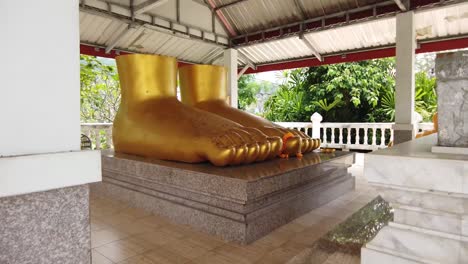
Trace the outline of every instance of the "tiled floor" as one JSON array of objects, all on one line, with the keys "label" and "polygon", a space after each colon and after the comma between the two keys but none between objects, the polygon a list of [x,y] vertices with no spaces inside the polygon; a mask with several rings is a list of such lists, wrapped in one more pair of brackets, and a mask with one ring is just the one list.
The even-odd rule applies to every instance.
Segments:
[{"label": "tiled floor", "polygon": [[[196,231],[186,226],[173,224],[161,217],[152,215],[141,210],[129,207],[123,203],[105,198],[92,195],[91,202],[91,229],[92,263],[97,264],[122,263],[128,264],[179,263],[215,264],[272,263],[286,263],[298,254],[315,254],[310,249],[314,242],[340,222],[374,198],[376,194],[362,177],[362,166],[357,165],[349,170],[356,176],[356,190],[341,197],[321,207],[316,209],[249,245],[245,246],[225,242],[216,238]],[[339,253],[331,256],[317,256],[321,263],[354,263],[345,260]]]}]

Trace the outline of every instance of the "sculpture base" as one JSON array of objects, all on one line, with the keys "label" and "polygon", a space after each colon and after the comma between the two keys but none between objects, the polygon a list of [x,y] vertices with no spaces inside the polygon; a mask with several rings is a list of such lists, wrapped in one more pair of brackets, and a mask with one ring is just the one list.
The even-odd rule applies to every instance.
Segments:
[{"label": "sculpture base", "polygon": [[157,160],[149,160],[133,156],[107,152],[102,155],[103,173],[103,182],[92,185],[93,194],[110,196],[116,199],[124,201],[132,205],[166,217],[177,223],[189,225],[200,231],[221,237],[226,240],[245,244],[250,243],[298,217],[354,189],[354,178],[346,171],[354,161],[354,153],[338,152],[329,154],[319,153],[306,153],[301,160],[295,158],[287,160],[278,159],[261,163],[221,168],[206,164],[190,164]]},{"label": "sculpture base", "polygon": [[468,191],[466,165],[468,161],[468,156],[439,153],[433,153],[433,148],[437,143],[437,135],[433,134],[385,149],[366,154],[364,173],[369,182],[386,201],[390,203],[394,210],[394,219],[389,225],[382,228],[377,235],[361,249],[361,264],[414,263],[440,263],[449,264],[467,263],[468,257]]},{"label": "sculpture base", "polygon": [[451,154],[460,155],[468,155],[468,148],[464,147],[451,147],[437,146],[433,146],[431,150],[432,150],[433,153]]},{"label": "sculpture base", "polygon": [[90,229],[89,218],[89,185],[81,185],[0,198],[0,263],[40,263],[87,264],[91,263]]}]

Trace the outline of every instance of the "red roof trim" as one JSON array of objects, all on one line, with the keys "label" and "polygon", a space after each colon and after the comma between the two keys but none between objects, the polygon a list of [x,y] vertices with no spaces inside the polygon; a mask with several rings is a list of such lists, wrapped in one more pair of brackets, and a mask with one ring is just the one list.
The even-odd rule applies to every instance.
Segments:
[{"label": "red roof trim", "polygon": [[[245,73],[247,74],[279,70],[307,67],[311,67],[329,64],[334,64],[338,63],[359,61],[373,59],[389,57],[395,56],[395,47],[386,48],[375,50],[352,53],[348,54],[325,57],[322,62],[315,58],[306,59],[286,62],[276,63],[264,65],[258,65],[256,70],[249,68]],[[456,49],[467,48],[468,46],[468,38],[462,38],[460,39],[453,39],[427,43],[421,43],[420,48],[416,50],[416,53],[421,53],[432,52]]]},{"label": "red roof trim", "polygon": [[[127,52],[112,50],[108,53],[105,52],[105,49],[88,45],[82,44],[80,44],[80,54],[93,56],[109,58],[116,59],[114,58],[120,55],[132,54],[131,52]],[[190,65],[190,63],[182,62],[178,61],[178,67],[187,66],[185,65]]]},{"label": "red roof trim", "polygon": [[[325,57],[321,63],[317,58],[313,58],[262,65],[258,65],[256,70],[249,68],[245,73],[247,74],[279,70],[307,67],[311,67],[329,64],[334,64],[338,63],[359,61],[373,59],[389,57],[395,56],[395,47],[386,48],[340,55]],[[416,50],[416,53],[421,53],[432,52],[464,48],[468,48],[468,37],[464,38],[445,40],[420,44],[420,48]],[[119,55],[131,54],[128,52],[116,51],[114,50],[107,54],[104,49],[83,44],[80,44],[80,54],[110,58],[114,58]],[[179,67],[189,65],[189,63],[179,62]]]}]

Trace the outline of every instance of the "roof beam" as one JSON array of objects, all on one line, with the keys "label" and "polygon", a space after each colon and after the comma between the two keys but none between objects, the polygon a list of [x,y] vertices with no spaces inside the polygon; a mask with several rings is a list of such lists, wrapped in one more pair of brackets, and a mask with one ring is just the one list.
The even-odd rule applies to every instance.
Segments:
[{"label": "roof beam", "polygon": [[395,4],[400,8],[400,10],[404,12],[404,11],[408,11],[410,7],[410,1],[408,0],[394,0]]},{"label": "roof beam", "polygon": [[[135,26],[144,26],[144,27],[161,33],[192,40],[193,41],[199,41],[206,44],[224,48],[228,46],[226,43],[229,41],[227,37],[201,28],[166,18],[154,15],[144,14],[137,15],[132,17],[132,10],[127,7],[102,1],[95,0],[93,1],[82,1],[80,5],[80,11],[86,13],[116,20],[126,24],[131,24]],[[206,36],[211,35],[209,38]]]},{"label": "roof beam", "polygon": [[[375,48],[368,48],[347,52],[340,52],[321,55],[326,58],[326,61],[321,62],[316,60],[315,57],[302,58],[298,58],[294,60],[289,60],[279,61],[257,65],[257,70],[250,69],[246,71],[246,74],[256,73],[270,71],[290,69],[294,68],[313,67],[322,65],[326,65],[338,63],[358,61],[395,56],[395,45],[388,45]],[[442,38],[419,41],[420,48],[416,49],[417,54],[422,53],[467,48],[468,46],[468,35],[466,34],[450,38]]]},{"label": "roof beam", "polygon": [[[361,23],[386,17],[393,17],[402,10],[395,5],[395,0],[388,0],[376,3],[371,5],[367,5],[352,9],[305,20],[254,32],[239,35],[231,38],[232,47],[241,47],[253,45],[260,43],[267,42],[284,38],[296,36],[310,32],[314,32],[321,31],[336,27]],[[467,0],[419,0],[412,3],[411,9],[425,10],[462,3]],[[406,0],[401,0],[403,4]]]},{"label": "roof beam", "polygon": [[315,48],[309,40],[302,34],[300,34],[299,37],[302,41],[309,49],[316,58],[321,62],[323,61],[323,59],[321,55]]},{"label": "roof beam", "polygon": [[205,0],[210,7],[214,15],[216,15],[216,16],[222,25],[226,32],[232,36],[236,36],[237,34],[233,27],[230,24],[222,12],[223,11],[218,9],[220,8],[218,8],[213,0]]},{"label": "roof beam", "polygon": [[204,64],[212,64],[214,61],[223,56],[223,49],[214,49],[203,57],[200,61]]},{"label": "roof beam", "polygon": [[117,46],[120,41],[126,36],[134,29],[136,28],[134,25],[130,24],[124,30],[111,41],[105,49],[105,53],[108,54],[109,54],[112,49],[116,46]]},{"label": "roof beam", "polygon": [[254,62],[247,57],[241,50],[238,50],[238,57],[239,57],[247,63],[245,64],[254,70],[258,69],[257,68],[257,67]]},{"label": "roof beam", "polygon": [[240,77],[251,67],[249,65],[245,65],[238,74],[237,78],[239,81]]},{"label": "roof beam", "polygon": [[138,5],[133,8],[133,13],[135,16],[146,12],[158,6],[160,6],[166,3],[167,3],[168,0],[148,0]]},{"label": "roof beam", "polygon": [[[326,15],[280,26],[241,35],[232,38],[233,46],[245,46],[268,41],[279,39],[286,37],[297,36],[304,33],[323,30],[336,26],[341,26],[355,22],[360,23],[358,22],[374,19],[383,15],[379,13],[373,12],[375,14],[364,19],[360,17],[354,21],[350,18],[352,14],[357,13],[366,12],[364,11],[371,12],[380,7],[394,7],[384,14],[392,14],[399,11],[395,6],[394,0],[388,0],[374,4]],[[327,24],[327,20],[332,20],[341,19],[341,22],[331,24]]]}]

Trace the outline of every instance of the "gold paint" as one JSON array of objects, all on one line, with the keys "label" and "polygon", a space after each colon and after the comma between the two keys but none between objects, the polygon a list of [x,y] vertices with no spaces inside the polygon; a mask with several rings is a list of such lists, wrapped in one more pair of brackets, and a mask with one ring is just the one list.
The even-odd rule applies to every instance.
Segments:
[{"label": "gold paint", "polygon": [[224,67],[211,65],[190,65],[179,69],[179,74],[182,102],[187,105],[213,113],[240,124],[246,127],[254,127],[270,137],[282,137],[289,132],[293,133],[294,137],[288,139],[284,148],[286,156],[291,155],[295,155],[302,152],[309,152],[319,147],[314,140],[303,133],[293,129],[286,129],[267,120],[251,114],[231,107],[227,104],[226,83],[226,78],[227,74]]},{"label": "gold paint", "polygon": [[422,137],[436,133],[438,133],[438,113],[435,113],[432,119],[432,120],[434,127],[432,130],[423,131],[419,133],[416,134],[416,138],[418,138]]},{"label": "gold paint", "polygon": [[278,141],[268,140],[266,136],[259,131],[253,133],[251,128],[245,128],[239,124],[219,116],[181,103],[176,97],[177,63],[176,58],[161,56],[137,54],[117,56],[117,65],[120,78],[122,98],[120,107],[114,121],[113,132],[113,139],[116,151],[119,152],[160,159],[188,162],[193,163],[198,162],[209,161],[215,165],[220,166],[250,163],[262,160],[273,155],[271,152],[278,151],[277,145]]}]

